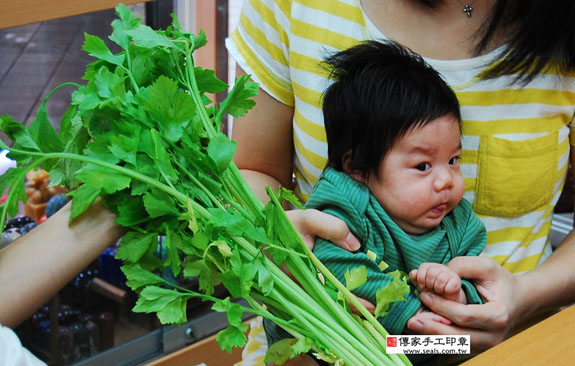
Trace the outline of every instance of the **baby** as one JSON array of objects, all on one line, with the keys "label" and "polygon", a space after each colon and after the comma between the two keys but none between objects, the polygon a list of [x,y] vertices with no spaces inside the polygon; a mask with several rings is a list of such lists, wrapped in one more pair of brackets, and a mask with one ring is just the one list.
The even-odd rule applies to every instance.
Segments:
[{"label": "baby", "polygon": [[[423,59],[396,44],[369,41],[338,53],[326,59],[334,83],[329,86],[324,94],[323,109],[328,146],[328,162],[305,207],[320,210],[343,219],[362,245],[357,252],[349,252],[321,238],[316,239],[314,254],[345,284],[345,272],[364,265],[367,270],[367,282],[353,290],[354,294],[375,304],[377,291],[394,279],[389,273],[397,270],[410,273],[411,289],[405,300],[392,303],[386,315],[378,319],[391,335],[405,333],[407,321],[416,314],[449,324],[449,320],[424,309],[416,290],[432,291],[446,298],[463,303],[482,303],[474,285],[460,277],[445,265],[456,256],[479,255],[485,245],[486,233],[484,226],[473,212],[470,203],[463,198],[465,188],[459,161],[461,153],[459,103],[453,91]],[[270,345],[283,337],[273,322],[263,321]]]},{"label": "baby", "polygon": [[[316,240],[314,253],[343,283],[346,271],[365,265],[369,276],[366,283],[353,291],[356,295],[375,304],[377,291],[391,280],[389,272],[398,270],[409,273],[413,288],[406,301],[393,302],[386,316],[380,320],[390,334],[403,334],[408,319],[423,310],[415,289],[432,291],[449,299],[465,303],[480,303],[481,299],[471,283],[462,279],[444,264],[456,256],[479,255],[485,244],[486,230],[463,197],[465,188],[459,162],[461,153],[459,104],[454,93],[438,74],[419,57],[396,44],[371,41],[340,52],[326,59],[334,81],[325,92],[323,107],[328,146],[328,163],[305,207],[318,209],[343,219],[362,245],[359,251],[351,253],[323,239]],[[429,312],[429,316],[444,322],[448,320]]]}]

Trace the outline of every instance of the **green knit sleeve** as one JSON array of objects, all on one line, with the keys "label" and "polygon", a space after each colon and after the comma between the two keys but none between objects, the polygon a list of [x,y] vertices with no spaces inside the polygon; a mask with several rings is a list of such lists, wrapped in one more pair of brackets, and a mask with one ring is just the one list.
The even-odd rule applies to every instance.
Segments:
[{"label": "green knit sleeve", "polygon": [[467,303],[470,304],[483,304],[483,300],[477,291],[475,287],[472,282],[464,279],[462,279],[462,288],[467,298]]}]

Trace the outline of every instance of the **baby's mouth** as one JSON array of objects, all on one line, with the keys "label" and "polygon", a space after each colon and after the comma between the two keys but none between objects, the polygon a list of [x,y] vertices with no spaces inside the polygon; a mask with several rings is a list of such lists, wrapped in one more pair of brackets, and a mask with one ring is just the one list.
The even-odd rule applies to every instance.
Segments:
[{"label": "baby's mouth", "polygon": [[447,208],[447,203],[442,203],[436,206],[431,209],[432,214],[439,216],[443,214]]}]

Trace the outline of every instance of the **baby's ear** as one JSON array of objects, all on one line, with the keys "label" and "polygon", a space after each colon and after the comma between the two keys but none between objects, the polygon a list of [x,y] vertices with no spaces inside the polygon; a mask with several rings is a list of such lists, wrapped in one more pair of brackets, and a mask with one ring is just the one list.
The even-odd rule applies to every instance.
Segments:
[{"label": "baby's ear", "polygon": [[350,149],[343,155],[342,160],[342,165],[344,173],[351,177],[353,179],[357,181],[362,183],[366,183],[366,180],[364,176],[356,169],[354,169],[352,162],[352,158],[353,154],[351,149]]}]

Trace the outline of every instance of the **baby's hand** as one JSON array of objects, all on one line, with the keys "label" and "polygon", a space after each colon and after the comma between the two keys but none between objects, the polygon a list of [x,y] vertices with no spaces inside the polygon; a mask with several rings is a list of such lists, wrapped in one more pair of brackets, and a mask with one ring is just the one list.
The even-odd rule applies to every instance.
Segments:
[{"label": "baby's hand", "polygon": [[467,303],[466,297],[461,285],[461,278],[453,271],[443,264],[435,263],[422,263],[417,270],[412,270],[409,275],[412,282],[420,291],[428,291],[433,292],[447,299],[465,304]]}]

